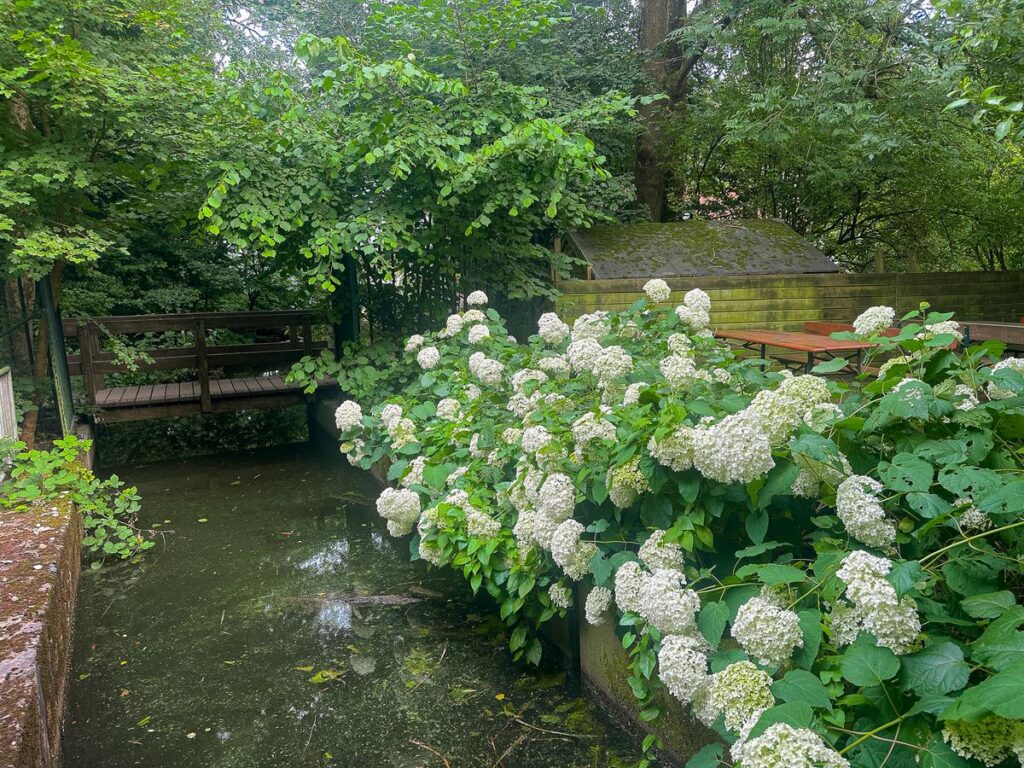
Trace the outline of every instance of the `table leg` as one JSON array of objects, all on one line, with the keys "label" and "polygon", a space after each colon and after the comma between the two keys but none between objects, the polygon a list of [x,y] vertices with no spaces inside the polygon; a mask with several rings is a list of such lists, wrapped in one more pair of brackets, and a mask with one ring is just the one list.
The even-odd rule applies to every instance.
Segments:
[{"label": "table leg", "polygon": [[805,365],[805,373],[810,374],[813,367],[815,358],[813,352],[807,352],[807,361]]},{"label": "table leg", "polygon": [[762,344],[761,346],[760,344],[760,356],[762,360],[766,360],[766,345]]}]

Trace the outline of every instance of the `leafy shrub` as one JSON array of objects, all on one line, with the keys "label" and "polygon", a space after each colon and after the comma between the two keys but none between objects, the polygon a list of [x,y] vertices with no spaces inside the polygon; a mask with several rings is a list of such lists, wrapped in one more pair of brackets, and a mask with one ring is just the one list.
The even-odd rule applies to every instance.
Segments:
[{"label": "leafy shrub", "polygon": [[[377,507],[394,536],[411,533],[411,555],[460,570],[475,590],[484,589],[498,601],[514,656],[536,661],[542,649],[533,631],[569,607],[575,582],[585,592],[587,621],[606,622],[614,602],[618,633],[629,656],[628,680],[646,722],[660,716],[659,691],[665,689],[729,743],[731,760],[745,766],[988,766],[1024,752],[1024,612],[1020,564],[1024,549],[1024,365],[1014,360],[990,364],[1003,350],[992,343],[955,351],[959,330],[948,314],[912,311],[895,337],[881,335],[893,319],[891,310],[872,308],[855,325],[873,342],[880,373],[843,381],[764,370],[762,360],[741,357],[712,337],[707,294],[692,290],[673,312],[656,306],[671,298],[667,284],[652,280],[646,298],[621,313],[583,315],[570,328],[551,313],[541,318],[538,335],[517,345],[480,294],[439,333],[408,339],[405,365],[422,372],[401,394],[365,412],[354,400],[341,404],[336,417],[350,461],[366,469],[386,458],[394,487],[382,492]],[[712,744],[691,761],[693,767],[717,765],[724,747]]]},{"label": "leafy shrub", "polygon": [[293,365],[286,377],[287,381],[300,384],[307,393],[315,392],[319,383],[328,378],[334,378],[343,392],[360,399],[396,393],[415,379],[415,373],[411,372],[398,344],[389,338],[371,343],[345,343],[340,359],[330,350],[322,350],[317,357],[306,356]]},{"label": "leafy shrub", "polygon": [[107,556],[122,559],[128,559],[153,546],[154,542],[145,539],[135,526],[136,516],[140,506],[140,498],[135,487],[125,487],[116,475],[102,481],[81,463],[81,457],[91,449],[91,441],[69,436],[55,442],[52,450],[25,450],[24,444],[16,443],[6,446],[8,453],[9,476],[0,488],[0,506],[14,512],[24,511],[35,505],[66,499],[72,501],[83,518],[85,533],[83,544],[95,558],[94,568]]}]

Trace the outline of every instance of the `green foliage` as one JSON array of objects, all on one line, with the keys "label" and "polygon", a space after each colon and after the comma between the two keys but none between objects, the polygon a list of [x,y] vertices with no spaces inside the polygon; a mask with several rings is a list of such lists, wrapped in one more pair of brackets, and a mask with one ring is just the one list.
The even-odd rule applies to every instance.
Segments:
[{"label": "green foliage", "polygon": [[52,450],[26,450],[23,444],[15,443],[6,447],[9,476],[5,479],[0,475],[0,506],[14,514],[39,504],[51,504],[59,500],[71,501],[82,516],[85,530],[84,546],[94,558],[94,567],[98,567],[104,558],[129,559],[154,546],[154,542],[146,539],[134,525],[141,501],[135,487],[125,487],[116,475],[102,481],[82,464],[82,456],[91,449],[91,442],[70,436],[55,442]]},{"label": "green foliage", "polygon": [[394,341],[383,339],[368,344],[346,343],[339,360],[332,350],[323,350],[318,357],[306,357],[293,365],[287,376],[287,381],[301,384],[306,393],[315,392],[319,383],[327,379],[335,379],[340,390],[350,397],[357,399],[371,398],[382,393],[396,394],[416,378],[410,371],[398,345]]},{"label": "green foliage", "polygon": [[[681,569],[699,602],[690,628],[665,631],[647,605],[619,607],[617,631],[628,657],[626,676],[642,720],[656,720],[666,705],[661,656],[668,634],[689,632],[706,654],[708,676],[750,662],[769,675],[772,706],[759,708],[749,739],[780,723],[814,731],[855,766],[876,764],[891,752],[894,763],[965,764],[962,746],[938,746],[932,736],[945,728],[969,728],[981,718],[1024,719],[1019,710],[1024,618],[1019,564],[1024,553],[1024,443],[1015,423],[1024,410],[1024,374],[1009,364],[992,365],[1002,350],[995,344],[949,349],[958,332],[949,315],[922,308],[907,314],[896,337],[873,336],[872,360],[882,371],[850,380],[790,379],[755,365],[643,300],[619,313],[583,317],[573,332],[576,342],[532,336],[525,345],[510,342],[497,312],[449,319],[447,332],[413,340],[403,358],[414,380],[342,432],[350,460],[366,468],[390,460],[389,479],[416,497],[423,512],[410,543],[411,553],[460,570],[475,590],[486,590],[497,599],[517,657],[530,657],[531,631],[560,610],[551,598],[575,577],[557,540],[572,534],[587,554],[584,587],[616,587],[623,564],[635,562],[652,535],[681,556]],[[715,455],[733,456],[733,470],[748,460],[746,445],[723,442],[701,460],[699,451],[674,469],[661,448],[678,429],[698,431],[737,415],[760,412],[775,401],[766,429],[771,433],[771,466],[734,482],[715,477]],[[893,622],[844,628],[843,610],[854,610],[853,576],[843,573],[854,552],[888,565],[875,590],[886,605],[913,608],[910,635],[894,641]],[[748,649],[739,618],[755,598],[767,600],[797,624],[800,638],[784,660],[768,663]],[[878,508],[892,526],[891,544],[865,545],[849,501],[840,501],[840,487],[851,474],[879,481]],[[540,483],[558,473],[572,479],[577,532],[538,539],[528,532],[549,499]],[[578,359],[589,327],[603,354],[627,355],[630,363],[603,379]],[[682,385],[671,385],[664,368],[672,351],[682,347],[698,373]],[[805,387],[825,398],[805,412],[770,398]],[[603,437],[586,444],[579,426],[595,416],[610,425]],[[539,449],[525,447],[522,429],[545,429],[551,440]],[[480,357],[502,363],[501,376],[490,378]],[[739,735],[719,719],[715,728],[727,743]],[[541,362],[566,355],[577,362],[572,368]],[[698,766],[722,753],[710,749],[694,760]],[[638,485],[624,494],[622,477]],[[439,361],[422,352],[436,347]]]}]

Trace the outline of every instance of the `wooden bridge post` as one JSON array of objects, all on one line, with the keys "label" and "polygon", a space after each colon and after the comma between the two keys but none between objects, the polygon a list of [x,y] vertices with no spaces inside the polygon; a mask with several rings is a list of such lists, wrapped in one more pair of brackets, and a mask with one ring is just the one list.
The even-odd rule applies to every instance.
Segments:
[{"label": "wooden bridge post", "polygon": [[194,337],[197,354],[200,391],[201,412],[208,413],[212,411],[212,400],[210,390],[209,369],[206,346],[206,324],[204,320],[197,320],[194,325]]},{"label": "wooden bridge post", "polygon": [[98,386],[94,365],[94,343],[93,339],[94,329],[94,324],[88,321],[78,321],[78,333],[81,367],[89,404],[95,406]]}]

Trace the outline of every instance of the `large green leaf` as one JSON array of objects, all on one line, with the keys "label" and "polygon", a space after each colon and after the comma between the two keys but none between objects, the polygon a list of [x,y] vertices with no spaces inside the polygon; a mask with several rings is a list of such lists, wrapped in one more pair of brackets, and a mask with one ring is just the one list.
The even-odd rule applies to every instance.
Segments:
[{"label": "large green leaf", "polygon": [[730,607],[724,602],[717,601],[705,604],[698,615],[698,627],[706,640],[714,646],[718,645],[722,637],[730,615]]},{"label": "large green leaf", "polygon": [[901,662],[901,681],[906,687],[920,695],[950,693],[963,687],[968,681],[970,669],[964,659],[962,649],[950,640],[936,640],[919,652],[902,657]]},{"label": "large green leaf", "polygon": [[966,613],[974,618],[987,619],[996,619],[1016,604],[1016,600],[1012,592],[1005,590],[995,592],[975,595],[965,598],[961,601],[961,606]]},{"label": "large green leaf", "polygon": [[913,454],[904,452],[895,455],[891,462],[883,462],[879,464],[879,476],[891,490],[906,492],[927,492],[931,486],[934,473],[934,469],[931,464]]},{"label": "large green leaf", "polygon": [[809,609],[798,612],[799,624],[803,637],[803,645],[794,652],[793,661],[799,666],[805,669],[810,669],[815,662],[821,644],[823,633],[821,622],[822,618],[820,612],[815,609]]},{"label": "large green leaf", "polygon": [[831,709],[831,701],[822,683],[818,677],[810,672],[798,669],[789,671],[783,678],[772,684],[771,690],[778,699],[784,702],[803,702],[814,708],[820,708]]},{"label": "large green leaf", "polygon": [[854,685],[864,687],[878,685],[893,678],[900,669],[900,660],[888,649],[877,646],[871,637],[862,633],[855,643],[848,648],[841,659],[840,667],[843,678]]},{"label": "large green leaf", "polygon": [[991,714],[1014,720],[1024,720],[1024,659],[1019,659],[1003,670],[977,685],[967,689],[953,705],[942,713],[943,720],[976,720]]}]

